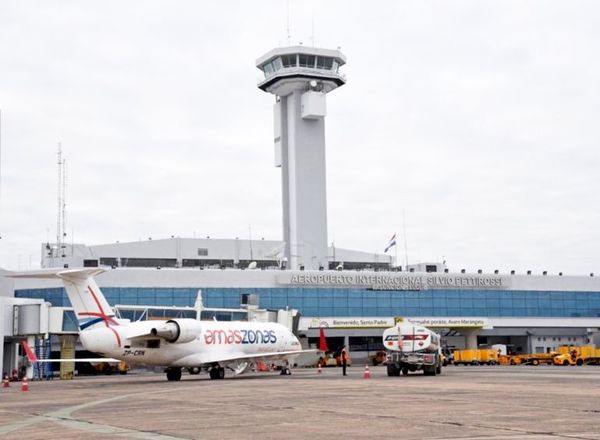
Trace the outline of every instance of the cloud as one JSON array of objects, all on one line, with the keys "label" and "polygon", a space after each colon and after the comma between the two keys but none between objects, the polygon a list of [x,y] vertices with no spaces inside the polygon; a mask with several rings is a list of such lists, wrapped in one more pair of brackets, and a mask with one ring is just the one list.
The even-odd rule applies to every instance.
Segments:
[{"label": "cloud", "polygon": [[[472,1],[411,3],[386,1],[367,7],[361,2],[290,2],[291,41],[342,49],[347,56],[347,85],[329,94],[326,126],[329,237],[340,247],[381,252],[391,233],[406,231],[409,260],[447,260],[451,268],[549,271],[575,273],[598,272],[595,252],[600,244],[598,197],[600,193],[598,142],[600,47],[599,6],[594,2],[500,2]],[[273,167],[272,97],[257,89],[256,58],[273,47],[286,44],[286,3],[273,1],[248,2],[104,2],[95,5],[52,1],[41,4],[8,1],[0,5],[0,52],[0,107],[3,113],[2,192],[0,203],[0,266],[15,268],[39,261],[40,244],[56,235],[56,146],[61,141],[69,172],[67,231],[71,239],[91,244],[173,236],[246,237],[250,223],[255,235],[273,239],[281,238],[281,196],[279,170]]]}]

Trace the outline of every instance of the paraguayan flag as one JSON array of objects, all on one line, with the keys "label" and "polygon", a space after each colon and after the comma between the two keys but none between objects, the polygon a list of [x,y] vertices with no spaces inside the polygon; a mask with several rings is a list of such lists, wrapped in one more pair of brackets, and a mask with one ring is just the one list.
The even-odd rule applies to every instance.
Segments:
[{"label": "paraguayan flag", "polygon": [[395,233],[389,241],[384,251],[384,253],[387,253],[388,250],[394,246],[396,246],[396,235]]}]

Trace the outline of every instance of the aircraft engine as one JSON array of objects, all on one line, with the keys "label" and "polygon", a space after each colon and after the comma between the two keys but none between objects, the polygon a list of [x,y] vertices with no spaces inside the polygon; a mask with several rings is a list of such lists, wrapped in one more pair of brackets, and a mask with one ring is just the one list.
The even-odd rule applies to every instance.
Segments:
[{"label": "aircraft engine", "polygon": [[168,320],[158,327],[151,329],[151,335],[160,337],[171,343],[185,343],[193,341],[200,334],[201,328],[201,323],[194,319],[183,319]]}]

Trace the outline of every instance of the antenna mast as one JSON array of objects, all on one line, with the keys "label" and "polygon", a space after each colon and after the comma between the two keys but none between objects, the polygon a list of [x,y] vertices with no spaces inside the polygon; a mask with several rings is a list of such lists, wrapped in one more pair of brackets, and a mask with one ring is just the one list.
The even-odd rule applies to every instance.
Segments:
[{"label": "antenna mast", "polygon": [[66,174],[66,160],[63,158],[62,153],[61,143],[58,143],[57,160],[57,187],[58,191],[57,200],[57,237],[55,255],[56,258],[61,257],[65,258],[65,243],[64,245],[66,234],[66,203],[65,199],[67,175]]},{"label": "antenna mast", "polygon": [[66,223],[66,200],[67,178],[67,167],[66,160],[67,159],[63,158],[63,164],[62,197],[62,234],[63,232],[62,243],[61,256],[65,258],[67,244],[66,243],[67,232]]},{"label": "antenna mast", "polygon": [[290,26],[290,0],[288,0],[287,7],[287,41],[288,47],[291,43]]}]

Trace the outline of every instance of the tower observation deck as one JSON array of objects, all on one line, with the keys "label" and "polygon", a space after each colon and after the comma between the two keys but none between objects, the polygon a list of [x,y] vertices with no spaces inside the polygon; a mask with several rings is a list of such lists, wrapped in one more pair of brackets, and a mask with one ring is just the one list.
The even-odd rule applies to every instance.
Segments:
[{"label": "tower observation deck", "polygon": [[274,127],[275,167],[282,167],[283,233],[288,268],[294,270],[328,268],[325,134],[326,98],[327,93],[345,84],[346,80],[338,68],[346,63],[346,58],[340,51],[298,46],[273,49],[258,59],[255,64],[264,74],[265,78],[257,85],[261,90],[276,95],[274,107]]}]

